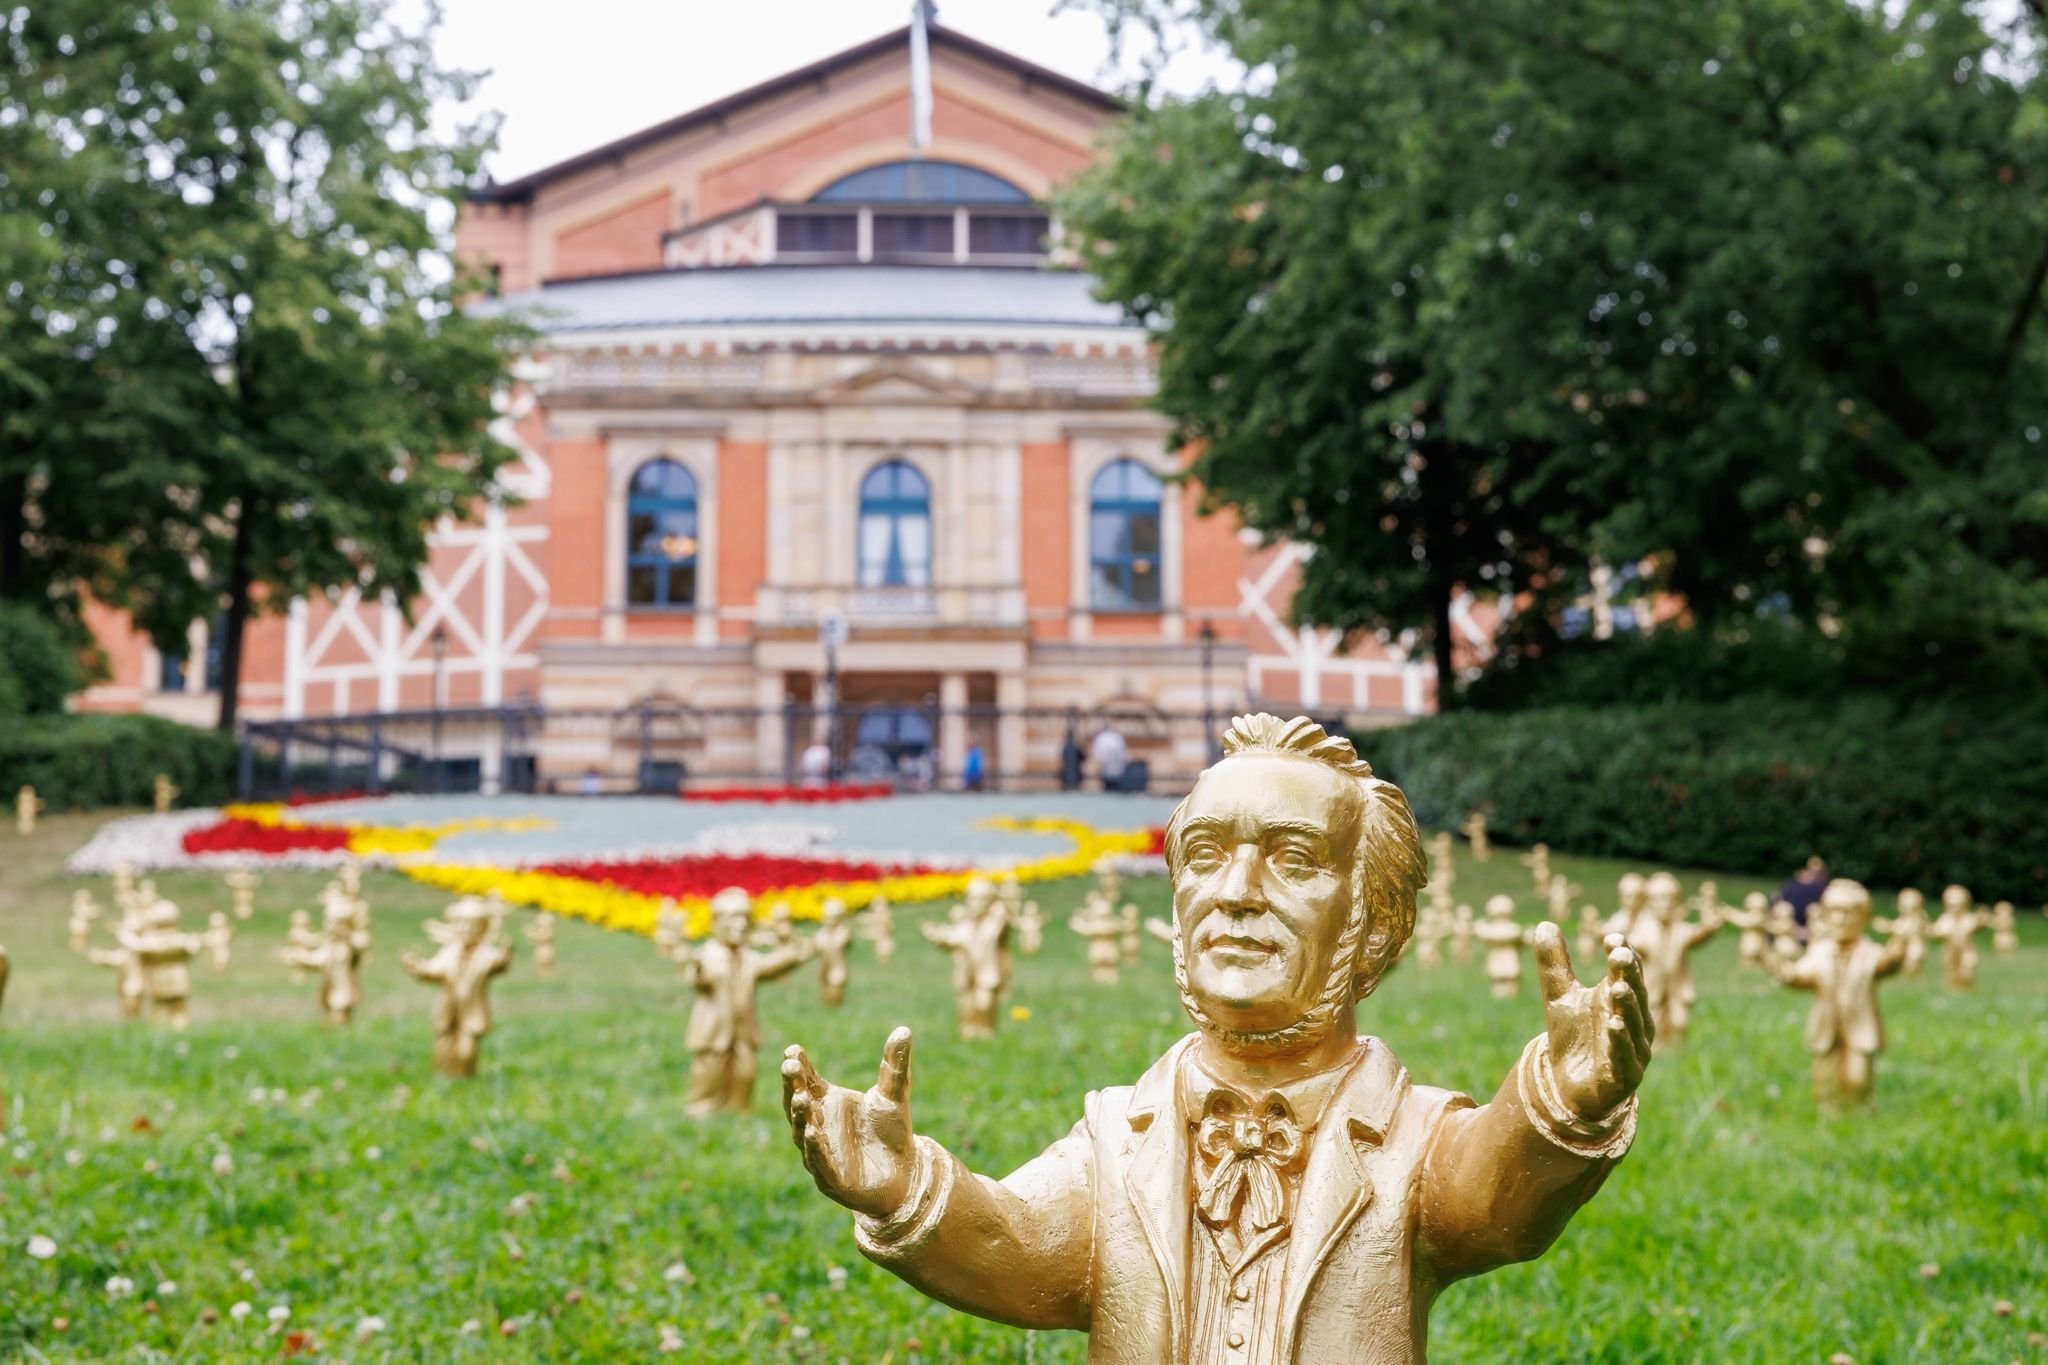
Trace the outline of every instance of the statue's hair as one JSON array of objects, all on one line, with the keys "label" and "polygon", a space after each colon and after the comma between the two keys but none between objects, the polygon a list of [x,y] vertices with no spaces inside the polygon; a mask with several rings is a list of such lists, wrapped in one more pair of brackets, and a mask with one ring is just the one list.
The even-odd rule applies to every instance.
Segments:
[{"label": "statue's hair", "polygon": [[[1262,712],[1233,718],[1222,739],[1223,760],[1268,753],[1318,762],[1354,780],[1359,799],[1357,842],[1351,870],[1351,913],[1332,954],[1332,968],[1321,996],[1306,1016],[1284,1030],[1246,1036],[1222,1027],[1202,1010],[1189,992],[1181,937],[1174,938],[1175,975],[1185,1004],[1198,1025],[1246,1044],[1282,1049],[1327,1030],[1338,1012],[1371,993],[1414,929],[1417,898],[1428,877],[1427,856],[1405,795],[1392,783],[1376,778],[1347,737],[1329,735],[1322,726],[1303,716],[1286,721]],[[1186,809],[1184,800],[1169,819],[1164,840],[1170,880],[1177,881],[1181,865],[1178,836]]]}]

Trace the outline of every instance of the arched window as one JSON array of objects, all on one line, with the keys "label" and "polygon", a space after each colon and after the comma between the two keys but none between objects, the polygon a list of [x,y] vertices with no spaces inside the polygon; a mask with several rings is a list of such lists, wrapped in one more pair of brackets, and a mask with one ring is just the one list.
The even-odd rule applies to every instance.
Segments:
[{"label": "arched window", "polygon": [[683,465],[665,457],[644,463],[633,475],[628,504],[627,566],[627,600],[630,605],[663,608],[691,608],[695,604],[698,545],[697,481]]},{"label": "arched window", "polygon": [[931,521],[929,485],[921,472],[901,460],[882,463],[869,472],[861,484],[858,533],[858,581],[861,586],[930,586]]},{"label": "arched window", "polygon": [[942,161],[904,161],[870,167],[846,176],[813,195],[813,202],[871,204],[919,203],[923,204],[1027,206],[1033,202],[1025,191],[1005,179],[967,165]]},{"label": "arched window", "polygon": [[1158,611],[1162,601],[1160,559],[1161,537],[1161,480],[1139,462],[1127,459],[1108,464],[1096,476],[1091,487],[1090,520],[1091,598],[1094,609],[1102,611]]}]

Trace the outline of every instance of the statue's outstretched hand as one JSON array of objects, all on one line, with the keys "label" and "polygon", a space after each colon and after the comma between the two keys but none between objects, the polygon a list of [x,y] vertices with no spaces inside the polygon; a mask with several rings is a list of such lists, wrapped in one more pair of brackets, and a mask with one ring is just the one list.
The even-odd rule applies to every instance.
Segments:
[{"label": "statue's outstretched hand", "polygon": [[1619,933],[1606,936],[1607,970],[1603,980],[1589,987],[1578,982],[1560,929],[1546,920],[1534,930],[1533,945],[1546,1012],[1547,1047],[1559,1098],[1582,1120],[1596,1123],[1635,1093],[1651,1055],[1654,1031],[1648,1011],[1640,959]]},{"label": "statue's outstretched hand", "polygon": [[901,1207],[911,1189],[916,1167],[916,1151],[909,1106],[912,1033],[908,1027],[897,1027],[886,1040],[876,1084],[864,1093],[829,1084],[817,1073],[800,1045],[788,1047],[782,1066],[784,1108],[803,1162],[824,1194],[856,1212],[883,1219]]}]

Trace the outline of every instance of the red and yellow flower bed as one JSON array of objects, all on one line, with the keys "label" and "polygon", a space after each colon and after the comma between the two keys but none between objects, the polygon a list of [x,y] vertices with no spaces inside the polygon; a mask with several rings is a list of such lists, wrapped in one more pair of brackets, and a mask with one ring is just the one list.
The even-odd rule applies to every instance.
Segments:
[{"label": "red and yellow flower bed", "polygon": [[278,803],[247,803],[224,806],[220,821],[188,831],[181,840],[187,854],[247,853],[262,856],[279,856],[296,852],[343,852],[362,857],[426,853],[450,835],[479,830],[513,830],[547,828],[550,822],[535,818],[508,820],[479,818],[431,825],[395,826],[312,823],[293,819],[287,814],[293,807]]},{"label": "red and yellow flower bed", "polygon": [[895,795],[895,788],[888,784],[844,785],[820,787],[718,788],[691,789],[680,792],[681,799],[688,802],[725,804],[742,803],[787,804],[833,804],[880,799]]}]

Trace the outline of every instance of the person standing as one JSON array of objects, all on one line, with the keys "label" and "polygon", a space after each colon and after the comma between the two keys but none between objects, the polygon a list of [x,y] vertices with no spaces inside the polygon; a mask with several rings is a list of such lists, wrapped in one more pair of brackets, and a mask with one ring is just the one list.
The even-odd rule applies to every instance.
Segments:
[{"label": "person standing", "polygon": [[1129,765],[1128,745],[1120,732],[1113,724],[1105,726],[1095,737],[1091,746],[1091,757],[1104,792],[1121,790],[1124,775]]}]

